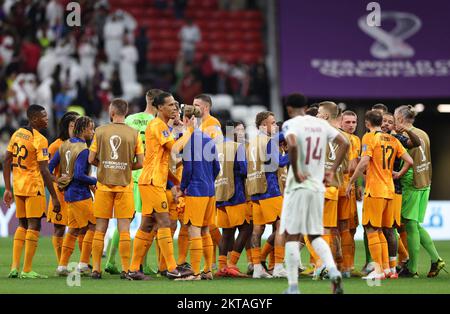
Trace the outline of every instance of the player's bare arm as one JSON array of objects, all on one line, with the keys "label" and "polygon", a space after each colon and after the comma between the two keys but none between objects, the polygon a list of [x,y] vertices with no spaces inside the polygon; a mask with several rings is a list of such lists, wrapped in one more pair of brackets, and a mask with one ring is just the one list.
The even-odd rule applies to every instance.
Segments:
[{"label": "player's bare arm", "polygon": [[393,179],[396,179],[394,180],[401,178],[409,169],[413,164],[413,160],[411,156],[406,152],[400,158],[404,161],[402,169],[398,172],[393,172]]},{"label": "player's bare arm", "polygon": [[55,191],[51,174],[48,167],[48,161],[46,160],[44,161],[39,161],[39,164],[40,172],[43,178],[45,186],[46,186],[52,198],[52,202],[54,207],[53,210],[56,213],[60,211],[60,203],[57,197],[56,191]]},{"label": "player's bare arm", "polygon": [[339,145],[337,150],[336,153],[336,158],[330,170],[325,172],[325,179],[324,177],[325,184],[329,184],[332,180],[335,173],[337,169],[342,162],[349,149],[350,145],[349,141],[342,134],[338,134],[335,139],[334,141]]},{"label": "player's bare arm", "polygon": [[13,195],[11,187],[11,167],[13,156],[11,152],[7,151],[6,153],[4,162],[3,167],[3,174],[5,185],[5,191],[3,196],[3,200],[7,207],[9,208],[12,203],[13,199]]},{"label": "player's bare arm", "polygon": [[306,180],[307,176],[307,174],[303,174],[301,170],[298,167],[298,145],[296,137],[294,134],[290,134],[286,136],[286,141],[288,145],[288,154],[290,162],[290,164],[292,167],[295,179],[298,183],[301,183]]},{"label": "player's bare arm", "polygon": [[407,133],[408,136],[408,140],[406,148],[410,149],[421,145],[420,139],[413,131],[412,133],[412,128],[407,128],[402,124],[396,124],[396,130],[399,134],[406,133]]},{"label": "player's bare arm", "polygon": [[136,158],[132,165],[132,170],[137,170],[142,168],[143,166],[144,154],[139,154],[135,156],[137,157]]},{"label": "player's bare arm", "polygon": [[97,157],[97,153],[92,151],[89,151],[89,155],[88,160],[89,164],[93,165],[94,166],[98,167],[99,163],[98,159],[95,157]]},{"label": "player's bare arm", "polygon": [[354,173],[350,179],[346,191],[346,196],[349,197],[350,197],[351,190],[352,186],[360,176],[362,176],[366,170],[368,166],[370,161],[370,157],[368,156],[363,156],[357,166]]}]

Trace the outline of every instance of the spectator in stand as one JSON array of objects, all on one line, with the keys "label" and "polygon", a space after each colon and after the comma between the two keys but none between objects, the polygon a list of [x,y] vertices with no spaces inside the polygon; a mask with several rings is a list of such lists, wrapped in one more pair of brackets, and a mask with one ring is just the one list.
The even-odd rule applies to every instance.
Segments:
[{"label": "spectator in stand", "polygon": [[184,69],[184,76],[180,83],[179,88],[178,86],[177,94],[181,97],[183,102],[187,104],[192,104],[195,97],[203,92],[202,85],[201,81],[198,79],[194,73],[193,68],[191,64],[187,63]]},{"label": "spectator in stand", "polygon": [[66,84],[62,86],[62,90],[58,93],[56,95],[54,101],[54,108],[56,120],[59,121],[63,116],[69,106],[71,105],[73,98],[70,94],[70,90],[69,85]]},{"label": "spectator in stand", "polygon": [[64,15],[64,11],[63,7],[60,2],[61,1],[55,0],[50,0],[47,5],[46,8],[46,18],[48,22],[50,27],[54,27],[62,24],[63,19]]},{"label": "spectator in stand", "polygon": [[245,97],[248,95],[249,83],[250,78],[249,77],[249,73],[248,66],[239,61],[236,65],[232,66],[230,73],[230,79],[232,88],[232,92],[234,96],[241,97]]},{"label": "spectator in stand", "polygon": [[268,78],[268,74],[266,65],[263,58],[260,58],[257,63],[252,66],[250,70],[250,78],[251,78],[249,95],[256,95],[259,99],[259,103],[263,103],[270,100],[270,88]]},{"label": "spectator in stand", "polygon": [[117,68],[115,68],[112,75],[111,82],[111,91],[114,98],[121,98],[123,94],[123,89],[120,78],[119,71]]},{"label": "spectator in stand", "polygon": [[186,62],[192,62],[194,61],[196,46],[201,40],[201,33],[199,27],[193,23],[192,19],[188,19],[185,25],[181,28],[179,33],[179,37],[181,41],[181,50],[184,55]]},{"label": "spectator in stand", "polygon": [[145,72],[147,68],[147,52],[149,48],[150,43],[150,39],[147,35],[147,30],[145,27],[141,27],[139,33],[139,34],[135,41],[135,45],[137,49],[138,53],[139,60],[137,66],[138,73],[141,74],[145,73]]},{"label": "spectator in stand", "polygon": [[14,120],[12,115],[6,114],[5,117],[4,124],[3,122],[3,127],[0,128],[0,137],[2,137],[2,138],[6,135],[7,135],[9,139],[16,130],[18,126],[17,123],[14,123]]},{"label": "spectator in stand", "polygon": [[108,62],[116,66],[120,61],[120,53],[123,43],[123,37],[125,33],[125,25],[121,16],[117,12],[112,15],[112,18],[105,23],[103,31],[105,50],[106,54],[108,58]]},{"label": "spectator in stand", "polygon": [[217,74],[215,70],[214,71],[213,63],[210,56],[207,54],[205,54],[202,59],[200,63],[200,71],[201,79],[203,90],[204,93],[215,94],[217,93]]},{"label": "spectator in stand", "polygon": [[175,18],[179,20],[184,19],[185,11],[185,10],[187,6],[188,0],[174,0],[173,5]]},{"label": "spectator in stand", "polygon": [[80,64],[88,80],[92,80],[95,74],[95,62],[97,53],[97,49],[95,45],[94,46],[89,37],[84,36],[81,40],[81,42],[78,48],[78,53],[80,60]]},{"label": "spectator in stand", "polygon": [[120,74],[120,78],[123,89],[125,99],[130,100],[135,97],[137,97],[142,93],[142,88],[141,84],[137,82],[136,66],[139,57],[138,52],[136,48],[132,42],[130,42],[129,38],[126,34],[124,37],[124,44],[121,51],[120,58],[121,60],[119,68]]},{"label": "spectator in stand", "polygon": [[4,37],[0,45],[0,56],[2,67],[5,68],[12,62],[14,54],[14,39],[12,36],[8,35]]},{"label": "spectator in stand", "polygon": [[45,22],[39,26],[37,31],[36,36],[42,49],[47,49],[51,44],[51,43],[55,41],[56,37],[54,31],[50,28],[49,27],[47,22]]},{"label": "spectator in stand", "polygon": [[41,49],[35,37],[34,36],[28,37],[22,42],[21,52],[22,68],[22,72],[29,73],[36,73],[38,64],[41,54]]}]

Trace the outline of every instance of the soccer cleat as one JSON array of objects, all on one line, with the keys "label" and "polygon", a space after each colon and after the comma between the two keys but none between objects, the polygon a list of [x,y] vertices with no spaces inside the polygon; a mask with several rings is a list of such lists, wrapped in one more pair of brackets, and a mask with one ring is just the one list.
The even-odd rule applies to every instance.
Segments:
[{"label": "soccer cleat", "polygon": [[121,274],[121,273],[117,267],[117,266],[111,263],[107,263],[105,267],[105,272],[110,273],[108,274],[114,275]]},{"label": "soccer cleat", "polygon": [[315,270],[312,279],[316,281],[319,280],[323,280],[327,278],[328,278],[328,271],[325,266],[326,265],[323,265],[316,269]]},{"label": "soccer cleat", "polygon": [[238,267],[234,266],[231,266],[226,268],[226,271],[229,277],[238,278],[248,278],[248,275],[244,274],[239,271]]},{"label": "soccer cleat", "polygon": [[12,269],[8,275],[8,278],[17,278],[19,277],[19,273],[17,269]]},{"label": "soccer cleat", "polygon": [[386,276],[384,272],[380,273],[379,273],[374,270],[366,276],[362,277],[363,280],[382,280],[386,279]]},{"label": "soccer cleat", "polygon": [[229,275],[227,271],[229,269],[226,267],[221,269],[215,273],[215,276],[219,278],[222,277],[228,277]]},{"label": "soccer cleat", "polygon": [[283,268],[277,269],[275,268],[272,274],[272,277],[275,278],[287,278],[287,271]]},{"label": "soccer cleat", "polygon": [[178,267],[182,267],[180,268],[191,270],[192,268],[190,264],[186,262],[185,263],[178,265]]},{"label": "soccer cleat", "polygon": [[175,281],[198,281],[202,280],[201,275],[195,275],[194,274],[181,278],[176,278]]},{"label": "soccer cleat", "polygon": [[314,273],[314,268],[315,270],[314,266],[310,265],[312,266],[307,267],[304,271],[298,273],[301,275],[306,276],[312,276]]},{"label": "soccer cleat", "polygon": [[202,271],[201,275],[201,279],[204,280],[213,280],[213,275],[211,271],[207,271],[207,272]]},{"label": "soccer cleat", "polygon": [[269,267],[268,269],[266,261],[261,261],[261,265],[262,265],[266,272],[269,272]]},{"label": "soccer cleat", "polygon": [[88,264],[88,266],[78,266],[77,270],[80,274],[82,276],[89,276],[91,273],[91,269]]},{"label": "soccer cleat", "polygon": [[361,272],[356,270],[352,270],[351,273],[351,277],[356,277],[360,278],[364,276]]},{"label": "soccer cleat", "polygon": [[261,269],[260,270],[254,269],[254,271],[252,277],[252,278],[257,279],[265,278],[269,279],[273,278],[265,269],[261,267]]},{"label": "soccer cleat", "polygon": [[403,267],[401,271],[398,274],[399,277],[406,278],[411,278],[418,279],[419,277],[418,273],[412,273],[407,267]]},{"label": "soccer cleat", "polygon": [[388,277],[390,279],[398,279],[398,274],[396,273],[391,272]]},{"label": "soccer cleat", "polygon": [[298,271],[299,274],[303,273],[306,269],[307,268],[303,266],[299,266]]},{"label": "soccer cleat", "polygon": [[191,275],[193,275],[193,271],[192,270],[184,269],[180,267],[178,267],[173,270],[174,271],[168,271],[167,269],[166,277],[169,279],[177,279],[190,276]]},{"label": "soccer cleat", "polygon": [[93,271],[91,275],[91,278],[96,280],[101,279],[102,279],[102,277],[101,272],[95,271]]},{"label": "soccer cleat", "polygon": [[333,294],[344,294],[344,292],[342,284],[342,278],[341,276],[338,276],[331,278],[332,286],[332,290]]},{"label": "soccer cleat", "polygon": [[343,272],[342,273],[342,277],[345,278],[351,278],[351,272],[349,271],[345,271]]},{"label": "soccer cleat", "polygon": [[138,280],[147,281],[151,280],[151,277],[147,276],[142,272],[138,271],[128,271],[128,273],[126,273],[126,278],[124,279],[133,280]]},{"label": "soccer cleat", "polygon": [[429,272],[427,276],[428,278],[432,278],[438,276],[439,272],[442,270],[446,271],[448,273],[444,268],[445,267],[445,263],[443,260],[439,258],[437,262],[431,264],[431,267]]},{"label": "soccer cleat", "polygon": [[56,273],[57,276],[63,277],[67,277],[70,273],[67,268],[67,267],[62,266],[58,266],[55,273]]},{"label": "soccer cleat", "polygon": [[215,271],[219,270],[218,269],[217,264],[216,263],[212,263],[211,269]]},{"label": "soccer cleat", "polygon": [[120,275],[120,279],[125,280],[123,279],[128,279],[127,276],[127,272],[126,271],[122,271]]},{"label": "soccer cleat", "polygon": [[23,279],[47,279],[48,277],[49,276],[39,274],[33,271],[28,272],[24,272],[22,271],[20,275],[20,278]]},{"label": "soccer cleat", "polygon": [[282,293],[285,294],[300,294],[300,292],[297,285],[293,286],[289,286],[288,289],[287,289]]}]

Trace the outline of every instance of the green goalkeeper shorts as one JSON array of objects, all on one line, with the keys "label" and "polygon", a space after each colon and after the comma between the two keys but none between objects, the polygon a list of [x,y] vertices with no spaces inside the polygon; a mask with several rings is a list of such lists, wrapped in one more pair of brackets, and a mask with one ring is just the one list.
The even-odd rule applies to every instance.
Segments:
[{"label": "green goalkeeper shorts", "polygon": [[141,213],[142,211],[142,202],[138,183],[135,182],[133,185],[133,192],[134,200],[135,212]]},{"label": "green goalkeeper shorts", "polygon": [[402,209],[401,211],[402,219],[414,220],[420,223],[423,223],[428,203],[430,191],[430,188],[426,188],[428,189],[421,190],[403,189],[402,198]]}]

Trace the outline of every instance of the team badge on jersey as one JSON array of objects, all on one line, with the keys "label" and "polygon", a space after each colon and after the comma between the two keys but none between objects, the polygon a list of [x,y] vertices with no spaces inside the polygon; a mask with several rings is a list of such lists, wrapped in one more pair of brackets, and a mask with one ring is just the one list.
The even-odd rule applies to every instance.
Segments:
[{"label": "team badge on jersey", "polygon": [[367,144],[364,144],[362,147],[362,151],[365,152],[367,149]]},{"label": "team badge on jersey", "polygon": [[48,148],[43,148],[42,152],[43,154],[43,156],[49,156]]},{"label": "team badge on jersey", "polygon": [[163,136],[167,138],[168,136],[169,138],[169,132],[167,130],[163,130],[165,131],[162,131]]}]

